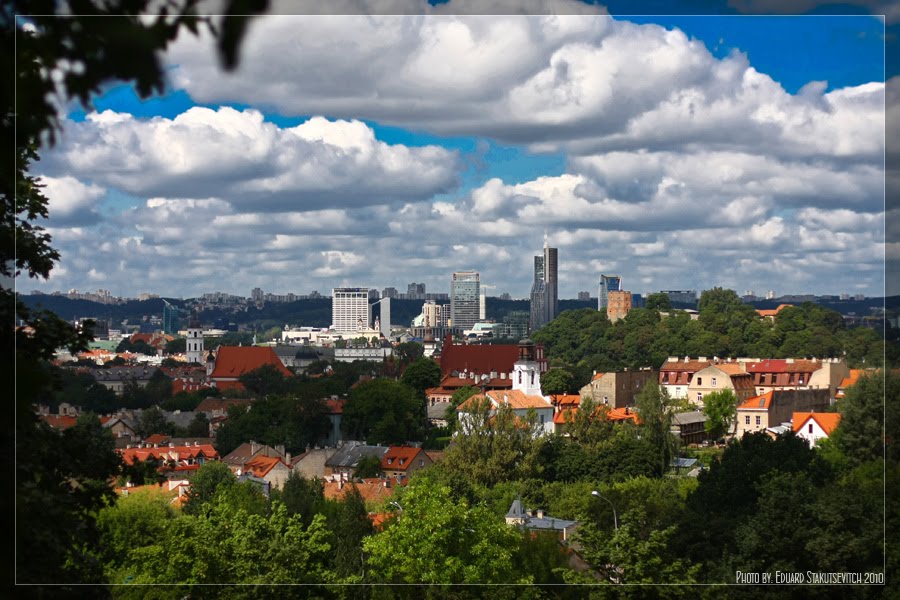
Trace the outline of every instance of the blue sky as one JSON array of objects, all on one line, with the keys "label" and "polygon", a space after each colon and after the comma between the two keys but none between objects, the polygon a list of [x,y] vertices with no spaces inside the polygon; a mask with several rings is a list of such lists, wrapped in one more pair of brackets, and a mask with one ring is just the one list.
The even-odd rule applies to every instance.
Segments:
[{"label": "blue sky", "polygon": [[[721,286],[757,291],[879,294],[883,287],[883,143],[884,24],[868,16],[668,16],[586,17],[565,21],[561,38],[557,26],[533,17],[495,17],[508,25],[496,28],[488,18],[431,17],[396,28],[392,18],[367,20],[272,17],[259,21],[248,36],[241,70],[223,77],[206,40],[180,40],[168,57],[172,85],[165,96],[141,100],[128,85],[112,86],[93,103],[101,117],[72,109],[62,143],[37,166],[58,209],[49,223],[64,260],[42,289],[105,288],[126,296],[144,291],[189,296],[216,289],[248,295],[251,288],[300,293],[343,285],[404,288],[409,281],[425,281],[431,291],[446,291],[451,271],[475,267],[498,292],[527,295],[531,255],[539,252],[544,229],[560,249],[561,297],[592,291],[601,272],[618,272],[632,292]],[[311,23],[317,31],[290,38]],[[652,25],[686,34],[673,37]]]}]

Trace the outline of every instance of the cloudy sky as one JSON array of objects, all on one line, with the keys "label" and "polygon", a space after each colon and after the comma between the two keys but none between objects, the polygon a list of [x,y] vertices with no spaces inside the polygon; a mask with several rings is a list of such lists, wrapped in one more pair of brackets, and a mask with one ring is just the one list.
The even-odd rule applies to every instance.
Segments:
[{"label": "cloudy sky", "polygon": [[[469,3],[454,0],[414,16],[269,16],[252,23],[237,72],[223,74],[208,38],[182,36],[168,54],[169,92],[142,102],[128,85],[111,86],[88,111],[73,105],[59,144],[34,165],[50,201],[49,228],[63,258],[48,281],[26,285],[43,291],[103,288],[128,297],[143,292],[189,297],[216,290],[245,295],[255,286],[276,293],[321,291],[344,285],[405,288],[409,282],[425,282],[430,292],[447,292],[452,271],[476,268],[493,293],[525,297],[545,232],[559,252],[560,296],[596,291],[600,273],[618,273],[633,292],[725,286],[742,292],[883,294],[885,249],[885,101],[898,87],[896,77],[885,81],[883,20],[869,16],[609,17],[603,7],[559,0],[551,3],[579,16],[458,16]],[[396,0],[396,12],[411,12],[419,2]]]}]

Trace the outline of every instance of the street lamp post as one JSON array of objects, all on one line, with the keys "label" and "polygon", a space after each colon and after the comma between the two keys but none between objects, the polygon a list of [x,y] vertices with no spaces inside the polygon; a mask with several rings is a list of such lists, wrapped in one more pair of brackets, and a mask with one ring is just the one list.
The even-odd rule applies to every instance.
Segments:
[{"label": "street lamp post", "polygon": [[603,496],[597,490],[591,492],[592,496],[602,499],[609,503],[613,511],[614,518],[614,522],[615,530],[618,531],[617,515],[615,507],[611,500]]}]

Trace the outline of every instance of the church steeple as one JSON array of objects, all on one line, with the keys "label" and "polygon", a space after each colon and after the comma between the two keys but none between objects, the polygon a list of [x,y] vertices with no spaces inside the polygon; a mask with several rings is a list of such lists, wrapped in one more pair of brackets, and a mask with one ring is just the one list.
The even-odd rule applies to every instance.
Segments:
[{"label": "church steeple", "polygon": [[186,356],[187,362],[192,363],[202,364],[204,360],[204,342],[201,324],[196,311],[194,311],[187,330],[186,351]]}]

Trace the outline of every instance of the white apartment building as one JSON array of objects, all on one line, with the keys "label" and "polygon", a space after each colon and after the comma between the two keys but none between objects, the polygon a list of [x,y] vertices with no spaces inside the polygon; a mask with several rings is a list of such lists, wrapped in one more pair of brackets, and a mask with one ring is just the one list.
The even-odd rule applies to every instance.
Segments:
[{"label": "white apartment building", "polygon": [[369,329],[370,312],[368,288],[333,288],[332,293],[332,330],[339,333],[351,333],[361,330]]}]

